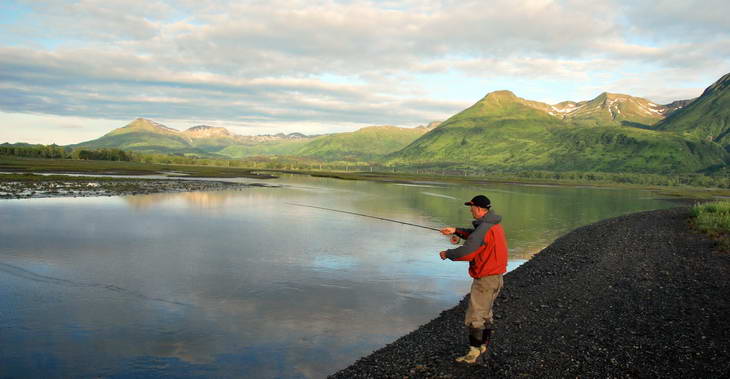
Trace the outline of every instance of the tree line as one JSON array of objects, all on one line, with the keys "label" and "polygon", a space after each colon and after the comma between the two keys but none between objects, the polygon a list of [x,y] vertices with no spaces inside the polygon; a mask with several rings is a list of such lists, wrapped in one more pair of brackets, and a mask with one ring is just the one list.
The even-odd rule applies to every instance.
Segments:
[{"label": "tree line", "polygon": [[65,148],[54,144],[52,145],[37,145],[15,144],[9,144],[5,143],[0,145],[0,155],[1,155],[36,158],[42,158],[63,159],[70,158],[69,151]]},{"label": "tree line", "polygon": [[81,148],[77,149],[73,149],[56,145],[41,145],[9,144],[5,143],[0,145],[0,155],[30,158],[69,159],[92,160],[121,161],[135,161],[135,153],[113,148],[106,148],[90,150]]},{"label": "tree line", "polygon": [[533,170],[511,171],[498,171],[475,167],[467,167],[433,168],[417,166],[388,165],[366,162],[325,162],[299,157],[268,156],[250,157],[246,159],[206,158],[180,154],[143,153],[111,148],[90,149],[82,148],[71,148],[55,145],[5,144],[0,144],[0,155],[30,158],[65,159],[136,162],[150,164],[169,164],[280,170],[307,171],[381,172],[396,174],[409,174],[439,176],[459,176],[480,177],[497,180],[518,180],[522,179],[572,182],[577,183],[616,183],[654,186],[681,186],[730,188],[730,179],[725,175],[706,175],[695,173],[669,174],[592,172],[574,171],[561,172]]}]

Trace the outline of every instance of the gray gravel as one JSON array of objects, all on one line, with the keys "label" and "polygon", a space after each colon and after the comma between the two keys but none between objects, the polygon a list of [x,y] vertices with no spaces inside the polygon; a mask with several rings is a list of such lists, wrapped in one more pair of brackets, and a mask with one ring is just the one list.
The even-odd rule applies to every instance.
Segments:
[{"label": "gray gravel", "polygon": [[484,363],[472,366],[454,363],[454,358],[466,352],[467,341],[462,322],[466,305],[465,300],[425,325],[335,374],[332,378],[435,377],[458,378],[509,377],[694,377],[705,378],[730,376],[730,274],[730,254],[714,252],[714,242],[689,230],[689,208],[643,212],[602,221],[573,231],[557,240],[522,266],[505,276],[505,289],[496,302],[495,313],[498,328],[491,353]]}]

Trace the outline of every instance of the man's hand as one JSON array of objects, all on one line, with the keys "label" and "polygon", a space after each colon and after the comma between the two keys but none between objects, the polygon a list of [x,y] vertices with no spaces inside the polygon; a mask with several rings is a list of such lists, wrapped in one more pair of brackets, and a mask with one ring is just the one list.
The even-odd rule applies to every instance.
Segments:
[{"label": "man's hand", "polygon": [[445,227],[440,230],[441,233],[445,235],[450,235],[455,233],[456,232],[456,228],[454,227]]},{"label": "man's hand", "polygon": [[443,260],[445,260],[447,258],[446,255],[446,251],[441,251],[439,254],[440,258]]}]

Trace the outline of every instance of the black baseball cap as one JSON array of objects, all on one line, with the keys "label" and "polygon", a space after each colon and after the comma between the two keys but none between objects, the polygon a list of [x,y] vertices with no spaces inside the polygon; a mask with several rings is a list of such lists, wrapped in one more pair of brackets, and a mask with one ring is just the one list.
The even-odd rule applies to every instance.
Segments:
[{"label": "black baseball cap", "polygon": [[483,208],[489,209],[491,207],[491,203],[489,199],[486,196],[482,195],[476,195],[471,201],[464,203],[464,205],[471,206],[477,206]]}]

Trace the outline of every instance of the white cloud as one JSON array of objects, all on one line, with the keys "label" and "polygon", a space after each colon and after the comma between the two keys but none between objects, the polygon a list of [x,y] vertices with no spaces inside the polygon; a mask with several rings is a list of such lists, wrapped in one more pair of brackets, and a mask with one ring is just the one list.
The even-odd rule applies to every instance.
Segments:
[{"label": "white cloud", "polygon": [[682,94],[711,83],[730,67],[730,35],[722,16],[730,11],[726,2],[719,1],[702,7],[699,2],[660,2],[610,0],[597,2],[538,0],[510,1],[325,1],[274,0],[241,2],[206,0],[128,2],[119,0],[23,1],[29,12],[14,23],[0,26],[10,44],[0,44],[0,110],[119,119],[143,116],[167,119],[247,121],[262,127],[292,123],[314,125],[418,124],[447,117],[477,99],[446,96],[427,81],[478,78],[523,86],[515,88],[484,88],[483,93],[498,89],[509,89],[523,97],[548,91],[534,88],[549,85],[552,99],[573,99],[607,90],[641,96],[651,94]]},{"label": "white cloud", "polygon": [[653,39],[659,43],[669,40],[701,42],[714,39],[727,39],[730,34],[728,26],[727,16],[730,12],[730,2],[723,0],[684,1],[662,0],[631,0],[621,2],[622,12],[628,20],[628,26],[627,31],[631,33],[637,33]]}]

